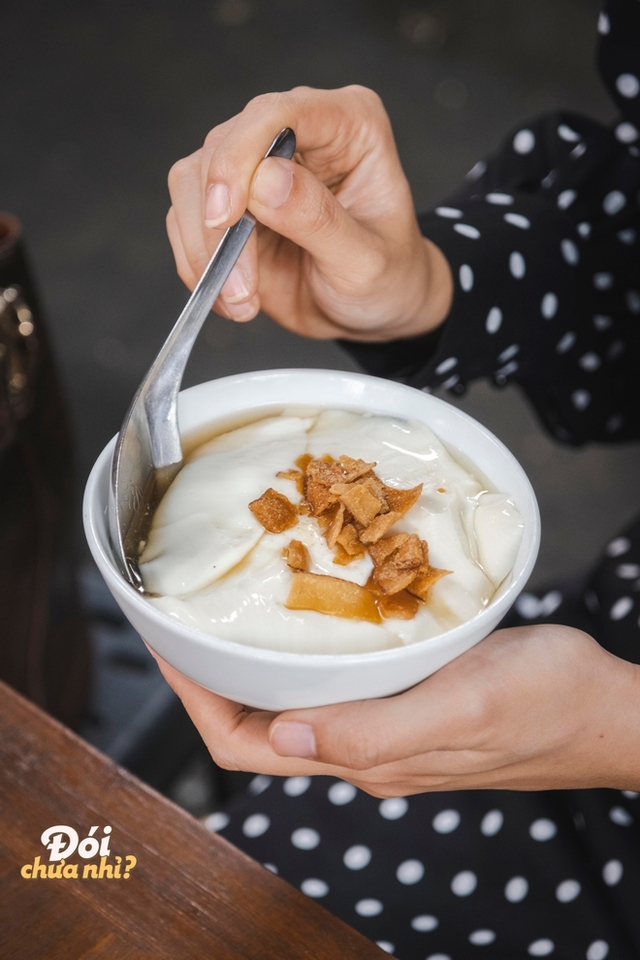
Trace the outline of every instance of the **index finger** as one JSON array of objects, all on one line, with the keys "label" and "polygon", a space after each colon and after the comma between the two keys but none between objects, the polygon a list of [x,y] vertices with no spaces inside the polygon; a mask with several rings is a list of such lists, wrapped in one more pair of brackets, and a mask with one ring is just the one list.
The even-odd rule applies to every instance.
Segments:
[{"label": "index finger", "polygon": [[[305,156],[305,162],[312,171],[320,166],[332,177],[338,177],[356,164],[358,156],[379,147],[386,128],[393,143],[391,128],[378,95],[365,88],[351,87],[328,91],[299,87],[287,92],[263,94],[253,99],[225,130],[223,136],[217,127],[205,140],[204,154],[210,156],[209,163],[203,162],[203,190],[205,197],[205,222],[207,226],[229,226],[236,222],[247,207],[250,183],[257,168],[277,133],[285,127],[291,127],[296,135],[298,152]],[[369,137],[357,137],[355,133],[369,130]],[[375,114],[377,122],[374,129],[369,122]]]}]

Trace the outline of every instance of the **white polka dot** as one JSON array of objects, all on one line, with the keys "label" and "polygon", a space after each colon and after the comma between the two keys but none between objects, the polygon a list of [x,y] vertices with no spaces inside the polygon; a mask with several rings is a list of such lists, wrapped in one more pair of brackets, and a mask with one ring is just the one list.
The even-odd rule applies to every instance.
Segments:
[{"label": "white polka dot", "polygon": [[609,945],[603,940],[596,940],[591,943],[587,950],[586,956],[586,960],[605,960],[609,953]]},{"label": "white polka dot", "polygon": [[634,821],[633,816],[624,808],[620,806],[614,806],[609,812],[609,819],[616,824],[622,826],[630,826]]},{"label": "white polka dot", "polygon": [[278,873],[278,869],[274,864],[270,863],[263,863],[263,867],[269,871],[277,875]]},{"label": "white polka dot", "polygon": [[606,548],[606,554],[610,557],[617,557],[627,552],[631,547],[631,541],[626,537],[618,537],[611,541]]},{"label": "white polka dot", "polygon": [[541,184],[545,189],[549,189],[555,181],[557,177],[557,170],[552,170],[541,180]]},{"label": "white polka dot", "polygon": [[639,133],[636,127],[631,122],[621,122],[615,129],[615,135],[618,140],[623,143],[631,143],[638,139]]},{"label": "white polka dot", "polygon": [[528,881],[523,877],[517,876],[510,879],[505,886],[504,894],[506,899],[510,902],[515,903],[519,903],[527,896],[529,888]]},{"label": "white polka dot", "polygon": [[530,220],[526,217],[520,214],[508,212],[504,216],[505,223],[506,222],[521,229],[528,229],[532,226]]},{"label": "white polka dot", "polygon": [[283,782],[283,790],[285,794],[291,797],[296,797],[301,795],[307,791],[311,784],[311,778],[306,776],[297,776],[288,778]]},{"label": "white polka dot", "polygon": [[557,826],[551,819],[545,818],[536,819],[530,826],[529,831],[531,837],[535,840],[541,842],[547,841],[553,838],[557,832]]},{"label": "white polka dot", "polygon": [[526,265],[524,257],[520,252],[515,251],[510,254],[509,261],[509,268],[513,277],[520,280],[526,274]]},{"label": "white polka dot", "polygon": [[481,235],[480,231],[476,228],[469,224],[455,223],[453,227],[454,231],[468,238],[475,239],[479,239]]},{"label": "white polka dot", "polygon": [[565,189],[557,196],[557,206],[563,210],[568,208],[577,198],[577,192],[572,189]]},{"label": "white polka dot", "polygon": [[487,929],[478,929],[470,934],[468,940],[474,945],[487,945],[494,942],[496,938],[496,935],[494,931]]},{"label": "white polka dot", "polygon": [[609,886],[613,886],[618,884],[622,878],[624,870],[622,863],[618,859],[613,859],[604,864],[602,874],[604,882]]},{"label": "white polka dot", "polygon": [[478,161],[468,172],[466,175],[466,179],[474,181],[480,178],[485,172],[487,167],[485,161]]},{"label": "white polka dot", "polygon": [[580,140],[580,135],[566,124],[560,124],[557,131],[560,138],[567,142],[576,142]]},{"label": "white polka dot", "polygon": [[619,93],[624,97],[630,99],[635,98],[640,90],[640,83],[635,75],[628,73],[619,75],[616,81],[616,87]]},{"label": "white polka dot", "polygon": [[457,358],[453,357],[449,357],[440,363],[436,368],[435,372],[438,376],[448,372],[456,366],[458,362]]},{"label": "white polka dot", "polygon": [[451,960],[451,956],[440,953],[432,954],[427,957],[426,960]]},{"label": "white polka dot", "polygon": [[310,850],[316,848],[320,842],[320,836],[318,832],[311,828],[297,828],[291,835],[291,843],[297,848],[303,850]]},{"label": "white polka dot", "polygon": [[460,378],[457,374],[455,374],[447,379],[442,383],[442,387],[447,390],[450,389],[458,383]]},{"label": "white polka dot", "polygon": [[381,802],[378,809],[381,816],[388,820],[396,820],[400,818],[407,812],[408,806],[408,801],[404,798],[389,798]]},{"label": "white polka dot", "polygon": [[385,952],[389,954],[393,954],[395,950],[395,945],[388,941],[376,941],[377,946]]},{"label": "white polka dot", "polygon": [[622,579],[635,579],[640,577],[640,565],[631,563],[627,563],[618,565],[615,572],[618,577]]},{"label": "white polka dot", "polygon": [[447,834],[452,832],[459,826],[461,819],[458,811],[451,809],[447,809],[440,812],[435,816],[432,822],[433,829],[440,834]]},{"label": "white polka dot", "polygon": [[501,192],[493,192],[486,195],[485,199],[488,202],[495,205],[510,205],[514,202],[514,198],[509,194]]},{"label": "white polka dot", "polygon": [[486,319],[485,326],[488,333],[495,334],[502,324],[503,316],[502,311],[497,307],[493,307],[489,312]]},{"label": "white polka dot", "polygon": [[586,151],[586,145],[583,143],[579,143],[571,152],[571,157],[577,159],[583,155]]},{"label": "white polka dot", "polygon": [[610,31],[610,21],[608,16],[604,12],[600,12],[598,20],[598,30],[599,34],[603,35],[607,35]]},{"label": "white polka dot", "polygon": [[638,799],[640,796],[640,792],[631,790],[621,790],[622,795],[628,799]]},{"label": "white polka dot", "polygon": [[637,145],[632,145],[628,147],[628,151],[629,155],[631,155],[635,157],[640,157],[640,147],[639,149]]},{"label": "white polka dot", "polygon": [[572,348],[576,341],[576,334],[570,330],[561,338],[556,347],[556,351],[561,354],[565,353]]},{"label": "white polka dot", "polygon": [[459,269],[459,276],[460,284],[464,292],[468,292],[473,288],[474,280],[474,276],[472,268],[467,264],[462,264]]},{"label": "white polka dot", "polygon": [[516,134],[513,141],[513,147],[516,152],[520,154],[526,154],[532,151],[535,145],[535,137],[532,131],[528,129],[523,129]]},{"label": "white polka dot", "polygon": [[500,810],[494,809],[485,814],[481,822],[480,828],[481,832],[484,836],[491,837],[496,835],[502,827],[504,822],[504,815]]},{"label": "white polka dot", "polygon": [[596,290],[610,290],[613,285],[613,274],[603,270],[599,273],[594,273],[593,278],[593,284]]},{"label": "white polka dot", "polygon": [[411,927],[418,932],[430,932],[437,928],[439,924],[439,922],[437,918],[431,915],[418,915],[411,920]]},{"label": "white polka dot", "polygon": [[561,253],[566,262],[570,265],[576,265],[579,261],[580,258],[578,249],[575,243],[569,239],[563,239],[561,242]]},{"label": "white polka dot", "polygon": [[554,952],[555,947],[554,943],[550,939],[542,938],[531,943],[528,948],[528,952],[531,956],[540,957],[547,956]]},{"label": "white polka dot", "polygon": [[328,791],[328,798],[332,804],[340,806],[351,802],[355,797],[357,793],[357,788],[348,782],[340,781],[331,786]]},{"label": "white polka dot", "polygon": [[318,898],[325,896],[329,890],[328,884],[323,880],[316,878],[308,878],[303,881],[300,886],[301,891],[308,896]]},{"label": "white polka dot", "polygon": [[551,616],[561,606],[563,599],[562,593],[556,589],[545,594],[540,601],[540,611],[543,616]]},{"label": "white polka dot", "polygon": [[520,348],[518,344],[512,344],[503,351],[498,357],[498,362],[503,363],[509,360],[513,357],[518,353]]},{"label": "white polka dot", "polygon": [[601,359],[595,352],[588,352],[580,358],[578,362],[581,368],[588,372],[592,372],[598,369],[601,365]]},{"label": "white polka dot", "polygon": [[511,361],[497,370],[495,376],[496,382],[501,384],[507,381],[505,380],[519,369],[519,365],[517,361]]},{"label": "white polka dot", "polygon": [[634,603],[632,597],[626,596],[618,599],[612,606],[609,613],[610,619],[617,621],[622,619],[629,614],[633,607]]},{"label": "white polka dot", "polygon": [[538,616],[541,611],[540,600],[534,595],[523,591],[516,600],[515,605],[517,612],[526,619],[532,619]]},{"label": "white polka dot", "polygon": [[258,774],[250,782],[247,789],[251,795],[256,796],[262,793],[269,787],[272,782],[272,777],[266,775]]},{"label": "white polka dot", "polygon": [[424,866],[419,860],[411,859],[405,861],[399,865],[396,871],[396,876],[398,881],[406,885],[412,885],[420,881],[424,875]]},{"label": "white polka dot", "polygon": [[555,894],[558,901],[562,903],[567,903],[576,899],[579,895],[581,891],[581,886],[579,882],[572,879],[568,879],[559,884],[556,889]]},{"label": "white polka dot", "polygon": [[607,316],[601,315],[595,315],[593,318],[593,323],[595,328],[599,331],[603,331],[610,328],[613,322],[612,318]]},{"label": "white polka dot", "polygon": [[474,892],[477,886],[477,878],[475,872],[468,871],[462,871],[455,875],[451,883],[451,890],[456,896],[463,897],[468,896]]},{"label": "white polka dot", "polygon": [[370,850],[367,846],[361,845],[354,845],[345,852],[343,859],[345,866],[352,870],[360,870],[364,868],[370,863],[372,855]]},{"label": "white polka dot", "polygon": [[627,199],[623,192],[617,190],[613,190],[606,195],[603,201],[603,210],[609,215],[615,215],[626,205]]},{"label": "white polka dot", "polygon": [[637,236],[636,230],[631,228],[618,231],[616,235],[619,240],[626,245],[631,245],[635,243]]},{"label": "white polka dot", "polygon": [[635,314],[640,313],[640,292],[633,290],[628,290],[625,296],[626,303],[629,311]]},{"label": "white polka dot", "polygon": [[558,307],[558,297],[553,293],[549,292],[544,295],[541,302],[541,313],[545,319],[552,319],[556,314]]},{"label": "white polka dot", "polygon": [[616,432],[621,428],[624,423],[624,419],[621,414],[616,414],[609,418],[605,425],[605,429],[610,433]]},{"label": "white polka dot", "polygon": [[578,411],[584,411],[590,404],[592,398],[590,392],[584,389],[577,389],[571,393],[571,399],[574,406]]},{"label": "white polka dot", "polygon": [[365,917],[373,917],[379,915],[383,909],[383,905],[379,900],[372,898],[366,898],[357,902],[355,906],[355,910],[358,915]]},{"label": "white polka dot", "polygon": [[242,827],[242,831],[244,835],[250,838],[255,838],[264,834],[270,828],[270,818],[264,814],[257,813],[250,816],[245,820]]},{"label": "white polka dot", "polygon": [[444,206],[440,206],[435,209],[435,213],[441,217],[453,219],[459,218],[463,216],[463,212],[456,208],[448,207]]},{"label": "white polka dot", "polygon": [[218,811],[209,815],[204,822],[205,828],[212,832],[217,832],[225,828],[231,820],[225,812]]},{"label": "white polka dot", "polygon": [[592,229],[591,224],[585,221],[578,224],[576,228],[580,236],[585,239],[589,238]]}]

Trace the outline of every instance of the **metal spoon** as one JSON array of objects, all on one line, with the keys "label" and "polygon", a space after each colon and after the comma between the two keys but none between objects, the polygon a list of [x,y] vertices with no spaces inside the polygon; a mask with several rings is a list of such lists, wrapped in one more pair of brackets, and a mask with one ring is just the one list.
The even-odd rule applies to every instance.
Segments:
[{"label": "metal spoon", "polygon": [[[256,220],[246,211],[239,221],[226,231],[196,287],[138,390],[125,417],[116,443],[112,464],[108,511],[111,542],[122,573],[142,593],[144,588],[138,567],[139,542],[158,502],[181,467],[183,460],[177,413],[177,401],[185,366],[198,333],[255,226]],[[292,159],[296,146],[295,132],[286,127],[278,135],[265,155]]]}]

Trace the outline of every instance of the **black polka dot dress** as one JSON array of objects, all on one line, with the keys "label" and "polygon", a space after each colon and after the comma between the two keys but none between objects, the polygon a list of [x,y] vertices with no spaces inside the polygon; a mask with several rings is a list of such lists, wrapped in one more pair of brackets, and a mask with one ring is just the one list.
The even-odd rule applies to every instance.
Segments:
[{"label": "black polka dot dress", "polygon": [[[548,430],[562,442],[614,441],[640,438],[640,204],[640,0],[610,0],[598,20],[601,71],[621,114],[610,130],[581,116],[562,113],[546,116],[513,133],[499,153],[471,169],[461,190],[421,219],[422,230],[446,253],[455,279],[454,303],[448,319],[436,334],[384,345],[346,344],[370,373],[400,379],[427,390],[437,385],[459,393],[472,378],[490,376],[497,386],[514,381],[524,390]],[[636,792],[603,790],[526,793],[499,791],[437,793],[377,800],[345,782],[329,778],[274,778],[258,775],[246,794],[209,818],[208,825],[398,958],[405,960],[515,960],[548,956],[558,960],[629,960],[640,957],[640,798]],[[612,539],[589,582],[521,596],[508,623],[560,622],[582,627],[617,655],[640,663],[638,632],[640,569],[640,523]]]}]

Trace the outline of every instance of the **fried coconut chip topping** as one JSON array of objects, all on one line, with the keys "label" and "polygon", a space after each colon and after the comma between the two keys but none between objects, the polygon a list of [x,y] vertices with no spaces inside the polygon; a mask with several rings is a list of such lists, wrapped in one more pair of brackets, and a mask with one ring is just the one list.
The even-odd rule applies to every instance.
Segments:
[{"label": "fried coconut chip topping", "polygon": [[292,572],[292,583],[286,606],[290,609],[306,609],[334,616],[378,623],[387,618],[412,619],[427,600],[432,586],[450,571],[430,567],[427,543],[415,534],[401,533],[387,536],[392,527],[414,506],[421,494],[423,484],[402,491],[385,485],[374,472],[375,464],[345,456],[334,459],[328,455],[315,459],[306,453],[295,462],[296,469],[283,470],[277,477],[293,481],[303,498],[297,507],[287,497],[271,488],[249,504],[250,510],[269,533],[281,533],[297,524],[299,515],[311,516],[317,520],[330,549],[335,550],[334,564],[344,566],[368,554],[373,562],[373,571],[365,587],[339,577],[309,573],[310,559],[308,548],[300,541],[293,538],[282,553]]}]

